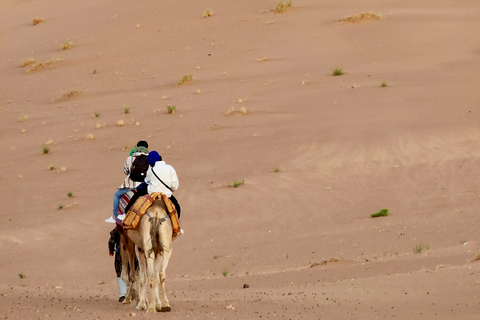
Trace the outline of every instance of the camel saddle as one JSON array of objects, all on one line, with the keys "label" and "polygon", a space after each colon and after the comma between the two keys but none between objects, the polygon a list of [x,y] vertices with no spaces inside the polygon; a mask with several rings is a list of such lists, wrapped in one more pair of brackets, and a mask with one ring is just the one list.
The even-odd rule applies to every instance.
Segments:
[{"label": "camel saddle", "polygon": [[173,236],[174,236],[181,232],[178,216],[177,212],[175,207],[169,198],[164,194],[160,192],[155,192],[139,197],[130,209],[126,215],[123,221],[123,225],[124,229],[136,229],[141,219],[148,209],[153,203],[156,200],[160,198],[165,205],[168,214],[172,223],[173,231]]}]

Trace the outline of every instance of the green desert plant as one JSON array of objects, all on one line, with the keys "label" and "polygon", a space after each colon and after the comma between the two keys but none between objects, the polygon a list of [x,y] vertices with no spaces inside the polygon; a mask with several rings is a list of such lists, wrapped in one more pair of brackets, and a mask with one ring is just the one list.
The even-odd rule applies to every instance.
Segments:
[{"label": "green desert plant", "polygon": [[21,278],[22,279],[26,277],[24,273],[18,273],[19,278]]},{"label": "green desert plant", "polygon": [[428,250],[429,249],[429,245],[427,244],[419,244],[415,246],[414,249],[413,249],[416,254],[420,253],[424,250]]},{"label": "green desert plant", "polygon": [[275,173],[277,173],[281,171],[282,170],[278,167],[275,167],[274,170]]},{"label": "green desert plant", "polygon": [[64,206],[61,204],[59,204],[58,207],[59,211],[61,208],[62,210]]},{"label": "green desert plant", "polygon": [[168,114],[172,114],[176,112],[176,106],[174,105],[167,105],[167,112]]},{"label": "green desert plant", "polygon": [[129,114],[130,110],[131,109],[127,106],[124,106],[124,110],[123,108],[124,114]]},{"label": "green desert plant", "polygon": [[334,77],[335,76],[339,76],[344,74],[343,70],[341,68],[337,68],[335,69],[334,69],[332,73]]},{"label": "green desert plant", "polygon": [[287,1],[283,2],[278,2],[276,6],[273,11],[276,13],[284,13],[288,8],[292,7],[292,2],[290,1]]},{"label": "green desert plant", "polygon": [[220,257],[218,255],[214,255],[213,257],[214,259],[218,259]]},{"label": "green desert plant", "polygon": [[49,168],[50,171],[54,170],[55,168],[52,164]]},{"label": "green desert plant", "polygon": [[229,273],[229,269],[226,267],[225,266],[222,270],[222,274],[225,278]]},{"label": "green desert plant", "polygon": [[372,219],[373,218],[387,216],[391,213],[388,212],[388,209],[383,209],[379,211],[379,212],[371,214]]},{"label": "green desert plant", "polygon": [[94,112],[94,115],[97,119],[100,115],[100,112],[96,112],[98,111]]},{"label": "green desert plant", "polygon": [[47,146],[42,146],[42,154],[48,154],[50,150],[51,149]]},{"label": "green desert plant", "polygon": [[383,87],[387,87],[387,83],[386,82],[382,82],[380,86]]},{"label": "green desert plant", "polygon": [[234,181],[233,186],[234,188],[238,188],[240,186],[244,184],[244,180],[240,181]]},{"label": "green desert plant", "polygon": [[181,85],[192,80],[193,78],[193,76],[191,75],[185,75],[175,84],[177,85]]},{"label": "green desert plant", "polygon": [[72,192],[68,192],[67,195],[67,197],[72,197],[73,195],[73,193]]}]

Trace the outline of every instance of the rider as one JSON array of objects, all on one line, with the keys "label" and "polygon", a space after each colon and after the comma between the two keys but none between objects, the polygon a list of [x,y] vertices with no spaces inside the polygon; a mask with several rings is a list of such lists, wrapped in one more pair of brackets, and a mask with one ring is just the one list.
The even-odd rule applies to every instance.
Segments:
[{"label": "rider", "polygon": [[124,166],[124,172],[126,176],[122,184],[115,193],[113,204],[113,216],[104,221],[111,223],[115,223],[116,227],[110,232],[109,247],[109,252],[111,256],[115,255],[115,268],[117,276],[117,281],[119,293],[119,302],[122,302],[125,298],[127,288],[125,283],[121,278],[122,263],[119,250],[120,248],[120,236],[118,227],[121,222],[117,217],[120,198],[127,192],[136,188],[142,182],[133,181],[130,177],[130,173],[132,169],[132,164],[136,157],[143,155],[148,156],[148,143],[142,140],[138,142],[135,148],[131,151],[129,156],[126,160]]},{"label": "rider", "polygon": [[125,213],[127,213],[131,207],[139,197],[149,193],[160,192],[164,193],[172,202],[176,208],[179,219],[180,217],[180,207],[177,200],[173,195],[173,192],[177,190],[179,185],[179,181],[176,172],[172,166],[165,163],[160,155],[155,151],[151,151],[148,156],[148,162],[150,166],[145,177],[145,181],[136,188],[137,190],[130,200],[129,204],[125,207]]},{"label": "rider", "polygon": [[131,167],[132,169],[132,164],[136,157],[143,155],[148,155],[148,143],[145,141],[139,141],[136,147],[131,151],[131,155],[126,159],[124,166],[124,172],[126,176],[122,184],[117,190],[114,195],[113,208],[113,217],[116,221],[122,223],[117,218],[118,210],[120,199],[123,195],[129,191],[134,189],[142,183],[138,181],[133,181],[130,177]]}]

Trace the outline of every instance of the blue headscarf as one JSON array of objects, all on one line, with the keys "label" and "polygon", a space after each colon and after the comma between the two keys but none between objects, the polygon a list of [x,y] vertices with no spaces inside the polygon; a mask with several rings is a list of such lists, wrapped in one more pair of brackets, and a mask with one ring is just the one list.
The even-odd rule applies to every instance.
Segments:
[{"label": "blue headscarf", "polygon": [[155,151],[151,151],[148,156],[148,164],[153,167],[157,161],[162,161],[162,157],[159,154],[159,153]]}]

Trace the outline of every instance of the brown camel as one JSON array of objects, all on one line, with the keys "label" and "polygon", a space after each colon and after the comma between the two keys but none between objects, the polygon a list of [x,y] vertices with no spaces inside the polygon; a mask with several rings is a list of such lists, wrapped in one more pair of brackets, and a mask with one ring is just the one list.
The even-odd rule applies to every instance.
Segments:
[{"label": "brown camel", "polygon": [[[127,271],[127,263],[134,267],[135,252],[138,258],[140,279],[139,286],[139,302],[135,309],[142,310],[147,310],[147,306],[149,312],[170,312],[171,308],[165,292],[166,269],[172,252],[172,225],[164,204],[162,200],[155,200],[146,213],[141,219],[136,229],[125,230],[123,240],[126,256],[122,257],[123,267]],[[124,303],[131,303],[135,280],[135,268],[130,268],[130,272],[128,276],[128,286],[127,293]],[[146,297],[146,288],[148,278],[152,289],[152,295],[150,306]],[[158,286],[160,282],[162,293],[159,298]]]}]

